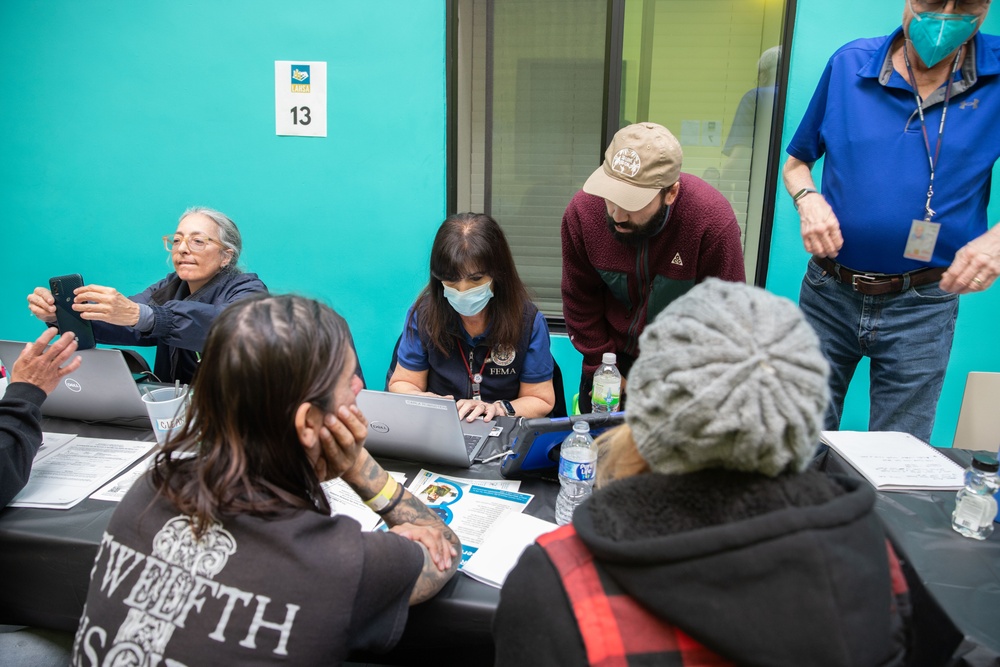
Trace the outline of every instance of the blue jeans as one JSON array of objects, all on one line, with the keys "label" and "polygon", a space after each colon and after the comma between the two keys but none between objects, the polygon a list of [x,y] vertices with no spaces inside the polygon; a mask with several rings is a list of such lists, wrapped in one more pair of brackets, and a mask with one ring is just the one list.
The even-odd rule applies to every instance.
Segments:
[{"label": "blue jeans", "polygon": [[801,288],[799,306],[818,335],[823,352],[830,364],[831,403],[826,416],[825,429],[832,430],[839,428],[845,396],[859,361],[866,356],[870,358],[870,408],[869,431],[903,431],[929,442],[952,345],[958,309],[958,296],[940,289],[938,282],[916,287],[905,286],[901,293],[876,296],[868,296],[855,291],[850,284],[842,283],[810,260]]}]

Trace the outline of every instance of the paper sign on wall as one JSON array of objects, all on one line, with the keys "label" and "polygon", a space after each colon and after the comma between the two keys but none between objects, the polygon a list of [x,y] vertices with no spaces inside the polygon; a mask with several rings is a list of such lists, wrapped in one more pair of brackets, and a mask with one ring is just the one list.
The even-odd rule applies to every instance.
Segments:
[{"label": "paper sign on wall", "polygon": [[275,61],[275,97],[276,135],[323,137],[327,137],[327,91],[326,62],[314,61]]}]

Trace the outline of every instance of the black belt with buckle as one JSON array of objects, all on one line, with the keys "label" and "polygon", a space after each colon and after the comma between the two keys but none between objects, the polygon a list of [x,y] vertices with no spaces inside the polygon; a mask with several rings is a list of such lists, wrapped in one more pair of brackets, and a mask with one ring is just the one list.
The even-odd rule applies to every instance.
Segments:
[{"label": "black belt with buckle", "polygon": [[947,269],[942,267],[925,268],[902,274],[885,274],[866,272],[858,272],[842,266],[828,258],[813,256],[812,260],[825,271],[833,275],[838,282],[850,284],[855,291],[867,295],[882,295],[902,292],[909,277],[908,286],[915,287],[938,281]]}]

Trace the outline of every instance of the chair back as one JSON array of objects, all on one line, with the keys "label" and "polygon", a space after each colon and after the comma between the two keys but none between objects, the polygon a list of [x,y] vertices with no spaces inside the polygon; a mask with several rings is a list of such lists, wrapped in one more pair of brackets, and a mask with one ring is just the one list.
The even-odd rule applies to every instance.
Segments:
[{"label": "chair back", "polygon": [[953,448],[996,452],[1000,446],[1000,372],[970,372],[967,377],[958,423],[953,442]]}]

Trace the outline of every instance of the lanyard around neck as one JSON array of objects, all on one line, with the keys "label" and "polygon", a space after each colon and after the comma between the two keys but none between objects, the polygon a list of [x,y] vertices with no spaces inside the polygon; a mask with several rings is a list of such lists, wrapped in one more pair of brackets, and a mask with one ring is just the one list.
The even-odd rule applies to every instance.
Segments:
[{"label": "lanyard around neck", "polygon": [[944,132],[947,111],[951,95],[952,85],[963,52],[964,46],[959,48],[951,68],[947,84],[935,150],[932,155],[924,113],[923,100],[919,93],[916,81],[908,55],[905,41],[904,39],[903,50],[903,55],[916,101],[926,151],[928,158],[930,170],[930,177],[925,206],[925,220],[929,222],[936,213],[931,207],[931,203],[934,193],[933,188],[935,176],[935,168],[938,161]]},{"label": "lanyard around neck", "polygon": [[458,342],[459,351],[468,375],[472,388],[472,398],[475,400],[481,400],[481,393],[480,388],[483,378],[483,371],[491,356],[491,347],[487,352],[482,365],[480,369],[477,373],[473,374],[470,363],[474,353],[474,347],[470,348],[469,360],[466,360],[461,342]]}]

